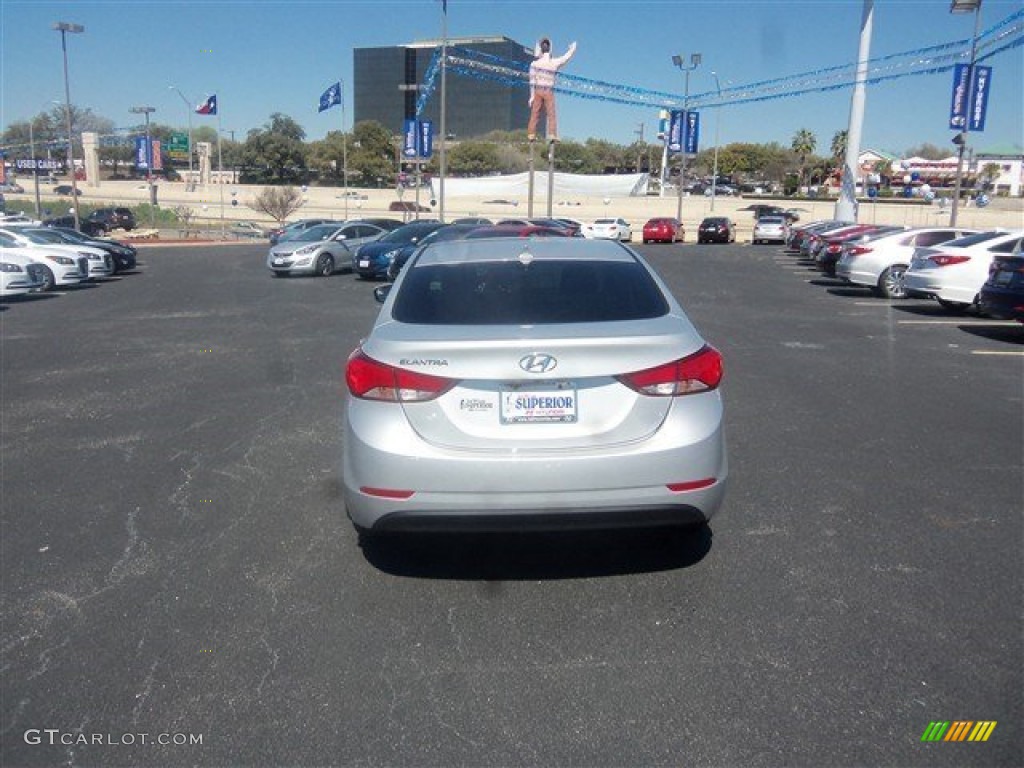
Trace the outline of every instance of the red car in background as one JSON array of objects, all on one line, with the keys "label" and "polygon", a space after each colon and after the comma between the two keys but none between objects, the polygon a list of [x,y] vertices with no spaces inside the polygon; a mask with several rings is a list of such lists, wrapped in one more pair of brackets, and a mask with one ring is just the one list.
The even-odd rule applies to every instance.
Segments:
[{"label": "red car in background", "polygon": [[684,225],[677,219],[670,217],[657,217],[649,220],[643,225],[642,238],[643,243],[656,242],[665,242],[670,243],[683,242],[685,238],[685,232]]}]

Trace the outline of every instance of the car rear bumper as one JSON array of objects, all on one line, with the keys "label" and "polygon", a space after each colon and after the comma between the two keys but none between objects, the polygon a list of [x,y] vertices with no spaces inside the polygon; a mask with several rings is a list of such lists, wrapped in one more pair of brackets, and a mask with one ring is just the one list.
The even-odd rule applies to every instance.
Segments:
[{"label": "car rear bumper", "polygon": [[933,297],[945,301],[972,304],[978,294],[978,289],[959,286],[942,281],[935,275],[930,275],[925,272],[913,273],[908,271],[904,276],[904,285],[911,297]]},{"label": "car rear bumper", "polygon": [[[707,521],[722,503],[729,468],[718,400],[707,412],[715,415],[695,425],[680,413],[670,417],[653,437],[639,442],[586,450],[491,452],[445,449],[426,442],[402,419],[392,419],[382,428],[379,404],[350,400],[344,438],[343,493],[349,517],[356,526],[371,530],[422,525],[454,528],[459,523],[469,526],[607,527],[616,524],[651,525],[677,519],[681,523]],[[669,484],[693,484],[674,491]]]}]

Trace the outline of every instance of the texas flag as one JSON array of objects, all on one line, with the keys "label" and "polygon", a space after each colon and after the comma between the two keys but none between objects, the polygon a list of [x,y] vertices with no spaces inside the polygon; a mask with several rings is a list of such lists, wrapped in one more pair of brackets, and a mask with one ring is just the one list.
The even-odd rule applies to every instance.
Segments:
[{"label": "texas flag", "polygon": [[217,115],[217,99],[216,95],[210,95],[204,103],[196,107],[195,112],[202,115]]}]

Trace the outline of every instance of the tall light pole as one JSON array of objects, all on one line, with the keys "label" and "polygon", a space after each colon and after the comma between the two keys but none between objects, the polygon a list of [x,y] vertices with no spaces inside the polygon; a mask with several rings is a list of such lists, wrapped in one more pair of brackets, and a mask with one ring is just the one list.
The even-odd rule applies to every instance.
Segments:
[{"label": "tall light pole", "polygon": [[975,13],[975,27],[971,42],[970,59],[967,82],[966,105],[964,112],[964,122],[959,133],[954,138],[952,142],[958,146],[958,159],[950,220],[950,226],[956,226],[961,188],[964,156],[969,128],[974,72],[977,50],[977,42],[980,26],[980,9],[982,0],[951,0],[950,13]]},{"label": "tall light pole", "polygon": [[713,160],[713,174],[711,192],[711,201],[710,210],[713,212],[715,208],[718,170],[719,142],[720,117],[721,101],[721,89],[719,77],[714,70],[711,74],[715,81],[719,103],[716,107],[715,136],[714,143],[715,141]]},{"label": "tall light pole", "polygon": [[701,62],[702,56],[699,52],[690,55],[690,66],[684,65],[683,57],[679,55],[672,55],[672,63],[684,72],[685,82],[683,105],[683,122],[682,135],[683,143],[680,154],[680,175],[678,185],[677,208],[677,219],[682,222],[682,206],[684,181],[687,157],[686,136],[687,131],[689,88],[689,78],[690,72],[696,69]]},{"label": "tall light pole", "polygon": [[144,114],[145,118],[146,149],[147,179],[151,207],[151,224],[155,223],[155,189],[153,185],[153,156],[150,132],[150,120],[149,115],[155,111],[155,108],[150,106],[142,106],[138,107],[132,107],[129,111],[134,114]]},{"label": "tall light pole", "polygon": [[85,28],[81,25],[64,22],[57,22],[52,25],[52,30],[61,32],[65,91],[66,125],[68,141],[67,157],[69,171],[71,175],[71,180],[75,228],[79,230],[80,224],[77,183],[74,164],[71,105],[69,82],[66,36],[69,32],[74,34],[83,33]]},{"label": "tall light pole", "polygon": [[189,171],[189,184],[194,183],[193,174],[194,169],[193,164],[193,128],[192,121],[193,105],[195,102],[189,99],[176,87],[172,85],[167,88],[175,91],[185,104],[188,122],[188,149]]},{"label": "tall light pole", "polygon": [[36,157],[33,125],[34,119],[30,117],[29,122],[30,155],[32,159],[35,203],[35,212],[36,218],[41,219],[41,204],[38,173],[39,172],[38,161]]}]

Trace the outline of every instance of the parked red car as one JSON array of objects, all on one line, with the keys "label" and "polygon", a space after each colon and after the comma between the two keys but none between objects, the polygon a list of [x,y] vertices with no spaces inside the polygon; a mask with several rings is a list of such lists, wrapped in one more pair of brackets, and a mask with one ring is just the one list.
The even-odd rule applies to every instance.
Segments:
[{"label": "parked red car", "polygon": [[677,219],[669,217],[657,217],[649,220],[644,224],[642,236],[643,243],[654,242],[665,242],[670,243],[681,242],[685,241],[685,232],[683,224]]}]

